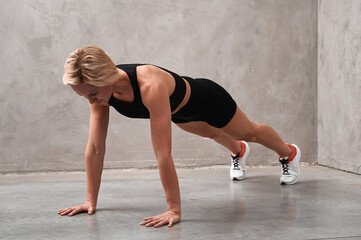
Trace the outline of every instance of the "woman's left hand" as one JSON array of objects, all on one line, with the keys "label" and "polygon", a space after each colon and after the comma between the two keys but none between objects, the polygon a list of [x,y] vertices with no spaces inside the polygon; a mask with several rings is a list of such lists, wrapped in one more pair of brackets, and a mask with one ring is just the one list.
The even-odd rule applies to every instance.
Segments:
[{"label": "woman's left hand", "polygon": [[170,227],[175,223],[179,222],[180,220],[180,214],[177,213],[173,211],[168,211],[164,213],[163,214],[147,218],[144,219],[145,221],[139,224],[144,225],[147,227],[152,227],[150,226],[158,227],[168,224],[168,227]]}]

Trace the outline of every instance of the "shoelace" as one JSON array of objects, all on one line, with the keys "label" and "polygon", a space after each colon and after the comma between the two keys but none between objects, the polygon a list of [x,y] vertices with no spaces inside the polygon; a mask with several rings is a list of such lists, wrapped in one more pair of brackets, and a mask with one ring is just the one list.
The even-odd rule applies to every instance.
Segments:
[{"label": "shoelace", "polygon": [[239,154],[237,154],[237,155],[233,157],[232,155],[233,163],[233,169],[238,169],[239,171]]},{"label": "shoelace", "polygon": [[283,175],[290,175],[289,171],[288,173],[289,168],[289,164],[288,159],[281,159],[279,160],[282,166],[283,170],[282,176]]}]

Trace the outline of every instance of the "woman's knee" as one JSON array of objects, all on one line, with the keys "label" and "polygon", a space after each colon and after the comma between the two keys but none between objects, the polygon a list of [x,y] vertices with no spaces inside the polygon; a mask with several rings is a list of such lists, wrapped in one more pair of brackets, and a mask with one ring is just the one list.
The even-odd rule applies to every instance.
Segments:
[{"label": "woman's knee", "polygon": [[243,140],[247,142],[257,142],[257,139],[258,133],[260,129],[260,124],[255,123],[251,122],[249,129],[247,129],[247,131],[244,136],[242,140]]}]

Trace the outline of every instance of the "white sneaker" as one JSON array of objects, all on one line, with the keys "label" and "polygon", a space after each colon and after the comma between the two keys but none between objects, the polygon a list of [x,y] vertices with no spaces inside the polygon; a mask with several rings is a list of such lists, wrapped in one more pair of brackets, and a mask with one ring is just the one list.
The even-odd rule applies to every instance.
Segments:
[{"label": "white sneaker", "polygon": [[282,166],[283,170],[281,175],[280,182],[281,184],[290,185],[294,184],[298,182],[300,178],[300,173],[299,164],[301,156],[301,152],[298,146],[294,144],[290,144],[286,143],[292,150],[292,152],[290,156],[286,158],[279,158],[279,160]]},{"label": "white sneaker", "polygon": [[241,145],[241,152],[236,155],[231,154],[231,158],[232,162],[230,170],[230,179],[233,180],[241,180],[245,178],[246,176],[246,168],[245,164],[246,162],[246,158],[248,157],[250,150],[249,145],[244,141],[239,141]]}]

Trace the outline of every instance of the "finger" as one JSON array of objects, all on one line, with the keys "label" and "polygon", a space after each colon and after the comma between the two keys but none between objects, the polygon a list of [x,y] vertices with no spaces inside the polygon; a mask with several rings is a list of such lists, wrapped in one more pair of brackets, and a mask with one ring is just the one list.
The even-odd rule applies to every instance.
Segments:
[{"label": "finger", "polygon": [[61,214],[70,210],[68,209],[65,210],[58,213]]},{"label": "finger", "polygon": [[141,223],[141,225],[144,225],[149,223],[155,220],[153,219],[151,220],[147,220]]},{"label": "finger", "polygon": [[78,214],[78,213],[86,211],[87,210],[82,207],[79,207],[75,209],[68,215],[71,216]]},{"label": "finger", "polygon": [[69,215],[70,216],[72,216],[78,214],[79,212],[83,212],[85,209],[82,207],[78,207],[74,209],[73,210]]},{"label": "finger", "polygon": [[153,218],[148,218],[143,222],[149,222],[161,219],[157,217],[151,217]]},{"label": "finger", "polygon": [[173,223],[173,220],[170,220],[169,225],[168,223],[168,227],[172,227]]},{"label": "finger", "polygon": [[90,215],[94,214],[95,210],[94,208],[90,208],[88,211],[89,216]]},{"label": "finger", "polygon": [[151,222],[145,225],[148,227],[152,226],[160,222],[160,220],[155,220]]},{"label": "finger", "polygon": [[69,207],[67,208],[59,209],[59,211],[63,211],[69,209]]},{"label": "finger", "polygon": [[139,224],[144,225],[152,221],[153,220],[146,220],[148,221],[144,221]]},{"label": "finger", "polygon": [[69,207],[71,208],[64,209],[63,213],[66,212],[71,211],[76,208],[74,207]]},{"label": "finger", "polygon": [[72,209],[70,208],[64,211],[59,215],[63,216],[66,215],[72,211]]},{"label": "finger", "polygon": [[157,228],[158,227],[165,225],[167,222],[164,220],[161,221],[155,225],[153,226]]},{"label": "finger", "polygon": [[156,220],[154,219],[149,219],[147,220],[143,221],[145,222],[150,222]]},{"label": "finger", "polygon": [[61,209],[57,212],[60,213],[61,213],[69,209],[70,208],[64,208],[66,209]]}]

